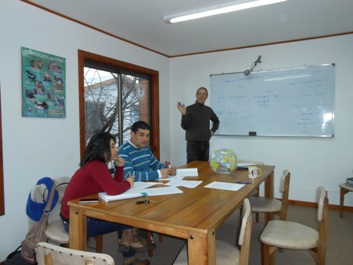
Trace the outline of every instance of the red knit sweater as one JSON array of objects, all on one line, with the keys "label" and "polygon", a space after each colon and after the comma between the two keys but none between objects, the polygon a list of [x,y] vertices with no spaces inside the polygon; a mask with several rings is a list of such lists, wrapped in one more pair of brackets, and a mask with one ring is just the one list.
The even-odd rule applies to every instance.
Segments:
[{"label": "red knit sweater", "polygon": [[68,201],[72,200],[89,195],[94,194],[101,192],[105,192],[109,195],[115,195],[123,193],[130,188],[130,184],[128,181],[124,181],[123,174],[123,167],[116,167],[116,171],[113,179],[108,169],[107,165],[100,161],[97,160],[89,162],[75,172],[69,183],[62,200],[61,215],[69,220],[69,207],[67,204]]}]

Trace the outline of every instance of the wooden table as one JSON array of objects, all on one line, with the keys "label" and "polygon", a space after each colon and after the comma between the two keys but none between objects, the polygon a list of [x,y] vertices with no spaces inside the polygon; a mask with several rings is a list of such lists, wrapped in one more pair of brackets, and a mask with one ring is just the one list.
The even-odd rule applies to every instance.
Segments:
[{"label": "wooden table", "polygon": [[254,180],[253,184],[248,184],[236,192],[203,187],[213,181],[228,182],[233,183],[237,180],[249,181],[247,170],[237,170],[234,174],[222,175],[214,173],[207,162],[195,161],[179,168],[198,168],[199,177],[187,177],[192,180],[203,180],[202,184],[193,189],[180,187],[184,194],[178,194],[148,197],[157,203],[141,204],[137,205],[135,199],[116,201],[107,203],[102,200],[95,204],[79,204],[78,199],[69,202],[70,210],[70,232],[70,239],[69,244],[72,249],[86,250],[86,217],[91,217],[132,226],[188,240],[188,264],[196,265],[216,264],[215,241],[215,231],[242,203],[244,199],[264,181],[265,185],[265,196],[273,198],[273,188],[274,166],[259,166],[262,170],[262,176]]}]

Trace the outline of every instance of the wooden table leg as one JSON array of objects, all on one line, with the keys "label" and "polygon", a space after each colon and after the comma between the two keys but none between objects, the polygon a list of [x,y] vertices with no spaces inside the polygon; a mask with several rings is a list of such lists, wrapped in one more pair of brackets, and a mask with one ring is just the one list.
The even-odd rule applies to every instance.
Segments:
[{"label": "wooden table leg", "polygon": [[216,255],[215,234],[215,230],[208,233],[209,234],[190,232],[188,240],[188,265],[216,265]]},{"label": "wooden table leg", "polygon": [[340,218],[343,218],[343,213],[344,203],[344,199],[345,193],[346,195],[349,191],[350,193],[350,191],[341,187],[340,188]]},{"label": "wooden table leg", "polygon": [[[272,172],[265,181],[265,197],[270,198],[274,198],[274,172]],[[270,217],[269,213],[265,213],[265,223],[267,223],[270,219]]]},{"label": "wooden table leg", "polygon": [[86,216],[83,215],[83,211],[74,207],[70,206],[70,210],[69,231],[69,247],[72,249],[80,250],[84,250],[85,251],[87,247],[87,229]]}]

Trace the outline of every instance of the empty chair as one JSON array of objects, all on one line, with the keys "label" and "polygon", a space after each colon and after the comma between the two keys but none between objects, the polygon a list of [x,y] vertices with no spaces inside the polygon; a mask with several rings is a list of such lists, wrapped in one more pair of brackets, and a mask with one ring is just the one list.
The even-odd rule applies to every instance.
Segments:
[{"label": "empty chair", "polygon": [[[250,246],[251,232],[252,226],[251,207],[248,199],[244,199],[243,206],[242,215],[242,219],[239,237],[238,244],[239,242],[240,249],[236,246],[228,243],[221,240],[216,240],[216,264],[227,265],[248,265]],[[187,253],[187,249],[185,245],[180,252],[175,260],[174,265],[181,265],[188,264]]]},{"label": "empty chair", "polygon": [[[58,193],[58,198],[56,202],[55,207],[50,212],[48,220],[48,224],[45,231],[45,235],[47,236],[48,240],[54,243],[62,245],[67,247],[69,243],[69,236],[68,232],[64,229],[64,225],[60,216],[60,212],[62,203],[62,199],[70,179],[69,177],[59,177],[55,178],[52,178],[55,186]],[[47,187],[44,185],[35,185],[31,190],[31,194],[32,200],[36,202],[41,203],[47,199],[48,193]],[[96,252],[102,252],[103,235],[95,237],[96,241]],[[29,227],[30,227],[36,222],[28,217]]]},{"label": "empty chair", "polygon": [[328,204],[327,191],[322,187],[317,188],[317,197],[318,209],[317,218],[319,225],[318,230],[312,228],[302,224],[295,222],[279,220],[272,220],[268,222],[260,236],[260,240],[262,244],[262,265],[274,265],[276,249],[309,250],[314,258],[317,265],[325,265],[326,257],[327,226],[328,210]]},{"label": "empty chair", "polygon": [[[264,163],[259,161],[252,160],[246,159],[238,159],[238,164],[240,163],[244,164],[259,165],[264,165]],[[257,189],[252,192],[249,196],[249,197],[254,196],[259,196],[260,194],[260,190],[258,186]],[[259,215],[257,212],[256,214],[256,221],[257,223],[259,219]]]},{"label": "empty chair", "polygon": [[[260,213],[266,213],[265,219],[265,223],[273,219],[275,213],[278,213],[280,217],[280,220],[286,220],[287,216],[288,199],[289,193],[290,173],[288,170],[284,170],[280,182],[280,191],[282,194],[282,199],[281,201],[277,199],[258,196],[254,196],[249,198],[252,209],[252,212],[257,214]],[[259,218],[256,218],[257,223]]]},{"label": "empty chair", "polygon": [[91,252],[75,250],[59,246],[45,242],[41,242],[37,244],[35,249],[38,265],[67,265],[71,264],[78,265],[113,265],[115,264],[113,259],[110,255],[106,254]]}]

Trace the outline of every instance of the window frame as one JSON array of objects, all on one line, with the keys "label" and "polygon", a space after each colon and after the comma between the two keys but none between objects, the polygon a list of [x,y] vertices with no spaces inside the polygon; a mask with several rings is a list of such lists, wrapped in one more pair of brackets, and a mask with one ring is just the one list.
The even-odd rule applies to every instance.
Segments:
[{"label": "window frame", "polygon": [[122,68],[127,71],[136,72],[141,74],[150,76],[151,80],[150,95],[150,124],[151,130],[150,147],[156,158],[159,160],[160,154],[159,129],[159,72],[154,70],[118,60],[96,54],[81,50],[78,50],[78,68],[79,90],[79,110],[80,142],[80,154],[82,159],[86,146],[85,137],[85,110],[84,87],[84,71],[85,61],[89,61],[102,64],[111,66],[117,68]]},{"label": "window frame", "polygon": [[0,93],[0,216],[5,215],[5,205],[4,186],[4,182],[3,165],[3,153],[2,134],[2,120],[1,101],[1,91]]}]

